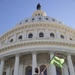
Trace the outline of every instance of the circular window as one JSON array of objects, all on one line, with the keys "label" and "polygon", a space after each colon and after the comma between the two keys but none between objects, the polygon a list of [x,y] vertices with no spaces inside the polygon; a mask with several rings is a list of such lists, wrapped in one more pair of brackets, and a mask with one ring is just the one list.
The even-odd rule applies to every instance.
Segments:
[{"label": "circular window", "polygon": [[31,34],[30,32],[28,35],[28,38],[32,38],[33,36],[32,32]]}]

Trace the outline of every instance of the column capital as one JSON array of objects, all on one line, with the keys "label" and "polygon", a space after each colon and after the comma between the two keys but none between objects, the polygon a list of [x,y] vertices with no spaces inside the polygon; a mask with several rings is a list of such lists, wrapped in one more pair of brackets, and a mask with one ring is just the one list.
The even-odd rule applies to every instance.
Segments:
[{"label": "column capital", "polygon": [[15,56],[19,56],[21,54],[18,53],[16,54],[15,55]]},{"label": "column capital", "polygon": [[6,59],[2,57],[1,59],[0,57],[0,60],[4,61]]},{"label": "column capital", "polygon": [[37,54],[37,51],[33,51],[30,53],[34,54]]}]

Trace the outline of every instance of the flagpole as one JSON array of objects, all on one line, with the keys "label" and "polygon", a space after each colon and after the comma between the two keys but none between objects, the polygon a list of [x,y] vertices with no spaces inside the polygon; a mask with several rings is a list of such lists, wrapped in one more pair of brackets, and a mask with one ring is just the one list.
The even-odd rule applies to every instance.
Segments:
[{"label": "flagpole", "polygon": [[[47,68],[49,64],[47,65],[46,66],[42,72],[44,72]],[[50,63],[51,61],[55,56],[55,55],[51,58]]]}]

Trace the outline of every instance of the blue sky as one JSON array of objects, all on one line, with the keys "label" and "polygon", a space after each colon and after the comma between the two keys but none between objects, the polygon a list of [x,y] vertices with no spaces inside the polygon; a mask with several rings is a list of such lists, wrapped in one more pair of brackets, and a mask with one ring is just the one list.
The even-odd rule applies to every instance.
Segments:
[{"label": "blue sky", "polygon": [[26,18],[28,18],[32,16],[32,13],[36,10],[36,6],[39,2],[40,3],[42,7],[42,11],[43,9],[47,14],[47,15],[55,18],[63,22],[65,22],[63,23],[70,27],[75,29],[75,0],[0,0],[0,35],[2,35],[6,32],[10,30],[11,28],[16,27],[14,26],[22,20]]}]

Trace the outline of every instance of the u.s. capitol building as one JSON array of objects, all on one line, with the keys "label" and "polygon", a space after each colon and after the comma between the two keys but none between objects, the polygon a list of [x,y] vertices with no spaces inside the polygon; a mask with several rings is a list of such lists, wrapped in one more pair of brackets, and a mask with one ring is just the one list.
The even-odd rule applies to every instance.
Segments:
[{"label": "u.s. capitol building", "polygon": [[[1,36],[0,37],[0,75],[31,75],[35,74],[34,70],[36,66],[40,67],[41,72],[48,64],[49,64],[49,65],[45,71],[44,74],[47,75],[75,75],[75,30],[65,25],[60,21],[54,18],[47,16],[47,14],[42,10],[41,9],[41,5],[39,8],[37,4],[37,9],[32,15],[30,18],[27,18],[23,20],[19,23],[12,29],[7,32]],[[55,66],[48,63],[50,62],[51,59],[54,55],[54,53],[57,53],[58,57],[64,58],[65,60],[64,66],[63,68],[59,68]]]}]

